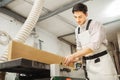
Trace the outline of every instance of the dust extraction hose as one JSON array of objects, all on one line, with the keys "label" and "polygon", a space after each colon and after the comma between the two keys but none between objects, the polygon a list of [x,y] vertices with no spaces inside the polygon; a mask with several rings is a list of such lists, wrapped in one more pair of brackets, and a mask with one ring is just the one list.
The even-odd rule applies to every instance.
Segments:
[{"label": "dust extraction hose", "polygon": [[[37,22],[40,16],[40,12],[41,13],[44,1],[45,0],[35,0],[34,3],[34,4],[28,17],[20,30],[16,36],[13,40],[23,43],[24,43],[31,33]],[[5,53],[0,56],[0,62],[3,62],[8,60],[8,47],[5,52]]]}]

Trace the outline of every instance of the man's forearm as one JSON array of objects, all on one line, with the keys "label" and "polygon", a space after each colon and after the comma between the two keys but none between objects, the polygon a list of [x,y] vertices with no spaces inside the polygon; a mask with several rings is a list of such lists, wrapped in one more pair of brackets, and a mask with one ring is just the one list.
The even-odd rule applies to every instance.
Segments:
[{"label": "man's forearm", "polygon": [[76,52],[72,55],[76,58],[80,58],[86,55],[94,53],[93,52],[93,50],[89,48],[85,48],[85,49],[80,50],[76,50],[78,51]]}]

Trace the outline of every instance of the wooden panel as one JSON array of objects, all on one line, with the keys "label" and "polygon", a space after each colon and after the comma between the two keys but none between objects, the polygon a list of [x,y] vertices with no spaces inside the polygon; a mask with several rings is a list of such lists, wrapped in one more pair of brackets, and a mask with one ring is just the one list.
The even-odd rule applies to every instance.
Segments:
[{"label": "wooden panel", "polygon": [[[9,52],[8,59],[9,60],[10,60],[18,58],[23,58],[31,60],[37,61],[48,64],[62,64],[63,63],[65,58],[61,56],[48,52],[34,48],[30,46],[24,44],[14,41],[12,41],[9,46],[9,50],[8,54]],[[73,67],[73,64],[70,64],[71,67]]]}]

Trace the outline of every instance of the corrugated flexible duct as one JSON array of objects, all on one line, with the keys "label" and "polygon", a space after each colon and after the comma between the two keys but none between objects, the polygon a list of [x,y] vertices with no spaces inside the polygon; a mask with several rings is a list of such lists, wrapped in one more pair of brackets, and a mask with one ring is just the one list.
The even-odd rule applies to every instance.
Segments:
[{"label": "corrugated flexible duct", "polygon": [[[31,33],[37,22],[40,16],[40,12],[41,13],[44,1],[45,0],[35,0],[34,3],[34,4],[28,17],[20,30],[16,36],[13,40],[23,43],[24,43]],[[8,53],[8,49],[6,49],[5,53],[0,56],[0,62],[3,62],[8,60],[8,55],[7,57]]]}]

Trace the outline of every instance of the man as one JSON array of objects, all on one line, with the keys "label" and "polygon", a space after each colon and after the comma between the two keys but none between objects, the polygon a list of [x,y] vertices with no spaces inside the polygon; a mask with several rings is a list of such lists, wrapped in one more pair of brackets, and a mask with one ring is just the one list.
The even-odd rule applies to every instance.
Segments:
[{"label": "man", "polygon": [[69,64],[74,62],[78,58],[83,58],[84,64],[86,64],[86,66],[84,66],[84,70],[86,75],[85,75],[87,80],[118,80],[116,70],[113,63],[110,55],[107,51],[107,46],[106,48],[107,42],[105,30],[102,25],[98,22],[92,20],[88,20],[87,17],[88,16],[87,11],[87,6],[85,4],[79,3],[74,6],[72,12],[74,16],[76,21],[78,24],[78,26],[75,31],[77,47],[77,52],[76,52],[69,56],[67,56],[64,62],[65,65],[69,65]]}]

